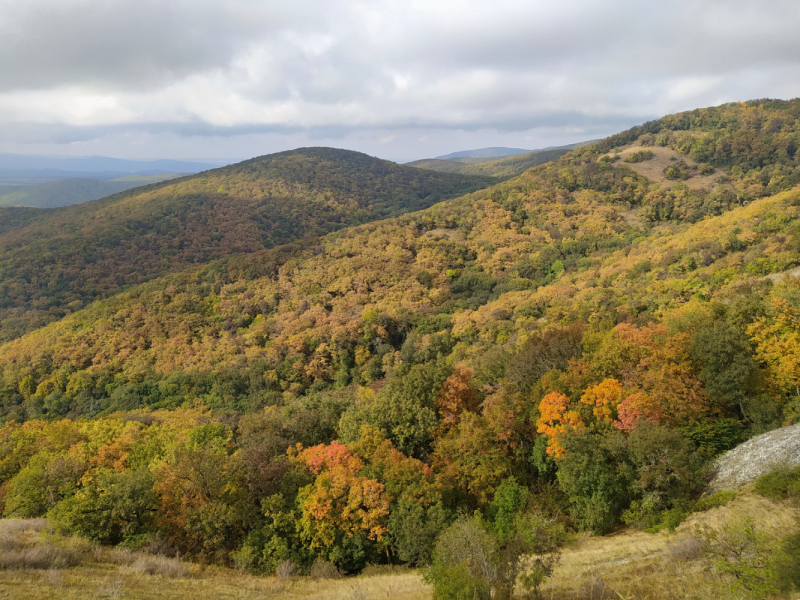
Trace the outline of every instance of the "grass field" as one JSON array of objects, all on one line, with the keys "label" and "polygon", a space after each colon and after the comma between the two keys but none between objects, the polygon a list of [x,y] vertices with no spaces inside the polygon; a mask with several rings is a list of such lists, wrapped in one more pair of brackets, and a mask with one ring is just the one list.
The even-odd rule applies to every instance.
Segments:
[{"label": "grass field", "polygon": [[704,530],[718,531],[742,518],[749,517],[755,521],[759,530],[777,537],[798,527],[800,512],[796,507],[783,503],[776,503],[751,493],[744,492],[727,505],[691,515],[672,533],[647,533],[629,530],[601,537],[582,537],[569,546],[552,578],[544,586],[543,598],[575,598],[595,600],[599,598],[623,598],[627,600],[706,600],[738,597],[725,586],[730,582],[714,571],[704,559],[702,540]]},{"label": "grass field", "polygon": [[[420,572],[405,570],[337,579],[259,577],[224,568],[199,565],[161,556],[97,546],[79,538],[61,537],[49,532],[45,520],[1,520],[0,525],[0,599],[81,599],[90,598],[149,599],[238,599],[376,600],[380,599],[419,600],[433,597],[431,588],[424,583]],[[649,533],[627,530],[603,537],[579,536],[566,547],[560,565],[542,590],[542,598],[553,600],[597,600],[603,598],[634,600],[716,600],[722,598],[745,598],[725,586],[729,582],[703,559],[702,531],[718,531],[744,517],[752,517],[760,530],[776,537],[797,528],[800,509],[786,502],[774,502],[746,491],[726,505],[692,515],[672,533]]]}]

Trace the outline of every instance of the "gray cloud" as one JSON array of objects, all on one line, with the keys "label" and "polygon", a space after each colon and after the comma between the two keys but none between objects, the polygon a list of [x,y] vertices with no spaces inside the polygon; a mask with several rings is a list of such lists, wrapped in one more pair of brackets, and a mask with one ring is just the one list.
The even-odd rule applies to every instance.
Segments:
[{"label": "gray cloud", "polygon": [[117,155],[140,152],[145,144],[150,156],[194,150],[193,156],[214,154],[221,144],[230,152],[239,145],[244,156],[257,138],[271,148],[293,143],[338,140],[391,157],[412,158],[450,150],[446,145],[485,139],[491,145],[541,144],[609,134],[641,120],[695,107],[757,97],[794,97],[800,93],[800,2],[779,0],[763,3],[729,0],[649,2],[642,0],[533,2],[459,0],[440,3],[418,0],[310,0],[304,1],[222,0],[11,0],[0,7],[0,150],[80,151],[122,143]]}]

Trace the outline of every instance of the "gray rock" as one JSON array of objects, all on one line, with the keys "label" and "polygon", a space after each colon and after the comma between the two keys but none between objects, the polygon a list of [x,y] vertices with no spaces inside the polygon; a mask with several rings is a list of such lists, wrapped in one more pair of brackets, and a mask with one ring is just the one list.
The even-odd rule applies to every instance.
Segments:
[{"label": "gray rock", "polygon": [[755,437],[720,456],[714,463],[713,471],[714,475],[709,485],[709,491],[713,493],[722,490],[736,489],[754,481],[777,466],[793,467],[800,464],[800,423],[772,431]]}]

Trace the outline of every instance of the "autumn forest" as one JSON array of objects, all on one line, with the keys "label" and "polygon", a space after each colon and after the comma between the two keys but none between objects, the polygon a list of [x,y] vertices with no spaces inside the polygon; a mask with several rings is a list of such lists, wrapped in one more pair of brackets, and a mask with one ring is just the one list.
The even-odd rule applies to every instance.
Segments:
[{"label": "autumn forest", "polygon": [[[800,101],[756,100],[668,115],[513,174],[517,159],[450,172],[403,166],[348,151],[309,147],[119,193],[101,200],[57,209],[0,208],[0,511],[8,518],[47,517],[60,532],[130,549],[153,547],[203,563],[224,565],[265,576],[290,567],[304,573],[322,561],[347,575],[383,563],[422,569],[437,598],[503,597],[517,589],[536,595],[568,537],[585,532],[600,535],[625,528],[653,532],[674,530],[706,494],[712,460],[750,438],[800,420]],[[469,560],[452,558],[464,546],[472,548]]]}]

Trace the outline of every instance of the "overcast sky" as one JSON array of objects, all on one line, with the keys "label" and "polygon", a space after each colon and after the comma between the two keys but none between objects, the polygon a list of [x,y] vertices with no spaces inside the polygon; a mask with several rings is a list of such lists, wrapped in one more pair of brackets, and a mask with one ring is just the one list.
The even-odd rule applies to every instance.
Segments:
[{"label": "overcast sky", "polygon": [[768,97],[785,99],[800,96],[800,2],[796,0],[729,1],[577,0],[291,0],[0,0],[0,152],[154,158],[244,158],[306,145],[325,145],[359,150],[388,159],[405,161],[483,146],[543,147],[602,137],[664,114],[731,101]]}]

